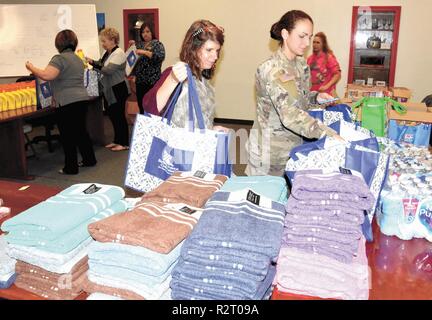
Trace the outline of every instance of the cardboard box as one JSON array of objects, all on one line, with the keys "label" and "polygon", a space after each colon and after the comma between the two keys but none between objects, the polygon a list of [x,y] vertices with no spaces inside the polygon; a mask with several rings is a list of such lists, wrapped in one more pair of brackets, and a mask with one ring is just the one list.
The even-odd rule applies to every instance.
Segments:
[{"label": "cardboard box", "polygon": [[403,102],[407,102],[411,97],[411,90],[407,88],[403,87],[392,87],[391,86],[390,91],[392,94],[393,99],[403,103]]},{"label": "cardboard box", "polygon": [[362,98],[363,97],[379,97],[390,96],[391,94],[389,91],[387,86],[371,86],[365,85],[347,84],[345,95],[345,99],[351,100],[352,101],[356,101]]},{"label": "cardboard box", "polygon": [[432,123],[432,112],[426,106],[424,103],[412,103],[408,102],[402,104],[407,107],[407,114],[399,114],[393,110],[389,110],[388,117],[390,119],[399,120],[412,121],[426,123]]}]

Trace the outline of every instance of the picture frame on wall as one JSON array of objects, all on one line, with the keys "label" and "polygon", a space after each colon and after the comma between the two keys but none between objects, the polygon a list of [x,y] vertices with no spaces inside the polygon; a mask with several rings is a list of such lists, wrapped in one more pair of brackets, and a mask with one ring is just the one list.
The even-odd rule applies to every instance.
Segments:
[{"label": "picture frame on wall", "polygon": [[97,21],[98,35],[100,32],[100,31],[104,29],[106,24],[105,23],[105,13],[96,13]]},{"label": "picture frame on wall", "polygon": [[159,16],[157,8],[153,8],[149,9],[124,9],[123,12],[124,38],[124,49],[127,50],[129,46],[129,41],[133,40],[136,42],[140,40],[140,35],[139,33],[142,23],[146,22],[153,26],[153,29],[155,33],[155,37],[159,39]]}]

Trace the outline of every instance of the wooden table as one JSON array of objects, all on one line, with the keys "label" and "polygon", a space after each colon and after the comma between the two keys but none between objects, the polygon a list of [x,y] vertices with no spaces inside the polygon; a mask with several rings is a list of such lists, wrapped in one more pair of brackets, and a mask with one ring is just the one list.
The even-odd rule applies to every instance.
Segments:
[{"label": "wooden table", "polygon": [[41,117],[50,113],[54,112],[54,108],[49,108],[37,110],[35,106],[0,112],[0,177],[16,178],[26,180],[32,180],[34,177],[28,174],[25,145],[23,130],[24,119]]},{"label": "wooden table", "polygon": [[[21,212],[54,195],[61,191],[63,189],[31,183],[18,183],[4,180],[0,180],[0,198],[4,200],[4,205],[11,208],[11,215],[0,220],[0,225],[7,219],[12,217]],[[44,298],[12,285],[9,289],[0,289],[0,298],[15,300],[44,300]],[[76,299],[85,299],[88,294],[83,293]],[[18,189],[29,186],[27,189],[21,191]],[[2,232],[0,229],[0,235]]]},{"label": "wooden table", "polygon": [[[427,299],[432,300],[432,270],[418,270],[418,262],[429,253],[432,260],[432,243],[424,239],[414,239],[406,241],[394,237],[386,236],[380,232],[379,227],[373,222],[374,242],[367,243],[366,248],[371,274],[371,289],[369,295],[370,300],[401,299]],[[58,193],[62,189],[43,185],[19,183],[0,180],[0,196],[4,201],[4,205],[12,208],[11,216],[0,220],[0,225],[5,220]],[[0,290],[0,298],[13,299],[43,299],[38,296],[24,290],[20,289],[13,285],[11,288]],[[281,293],[275,290],[272,297],[273,300],[319,299],[318,298]],[[76,299],[84,299],[88,296],[84,292]],[[26,186],[31,186],[25,190],[19,192],[19,188]]]}]

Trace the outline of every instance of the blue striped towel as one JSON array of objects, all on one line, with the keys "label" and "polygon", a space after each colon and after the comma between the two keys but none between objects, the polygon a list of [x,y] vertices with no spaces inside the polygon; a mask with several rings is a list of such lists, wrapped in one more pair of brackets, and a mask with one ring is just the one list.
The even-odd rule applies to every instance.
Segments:
[{"label": "blue striped towel", "polygon": [[216,192],[207,204],[203,213],[197,224],[186,241],[185,245],[189,242],[197,246],[216,248],[225,248],[228,250],[235,250],[251,252],[255,252],[266,255],[272,260],[276,260],[279,252],[284,223],[285,210],[283,204],[276,202],[264,197],[260,196],[260,204],[267,204],[268,207],[259,206],[246,200],[232,201],[234,199],[242,199],[237,196],[244,194],[242,193]]},{"label": "blue striped towel", "polygon": [[172,289],[172,298],[175,300],[261,300],[268,297],[268,293],[270,289],[276,273],[276,268],[272,265],[265,278],[259,285],[256,291],[252,294],[245,294],[238,290],[234,290],[234,288],[215,286],[208,283],[201,282],[201,283],[190,282],[189,280],[180,280],[173,277],[170,286]]},{"label": "blue striped towel", "polygon": [[224,248],[204,248],[201,246],[196,246],[187,241],[183,247],[181,255],[187,261],[203,265],[222,268],[237,271],[235,270],[243,271],[256,276],[262,276],[266,274],[270,263],[269,257],[263,254],[242,251],[240,250],[235,251]]},{"label": "blue striped towel", "polygon": [[115,267],[127,268],[133,271],[136,271],[146,275],[159,276],[163,275],[177,260],[180,256],[180,252],[183,242],[176,246],[172,251],[167,254],[163,254],[141,247],[117,243],[110,243],[94,242],[90,247],[88,255],[90,260],[99,261],[103,261],[104,264]]}]

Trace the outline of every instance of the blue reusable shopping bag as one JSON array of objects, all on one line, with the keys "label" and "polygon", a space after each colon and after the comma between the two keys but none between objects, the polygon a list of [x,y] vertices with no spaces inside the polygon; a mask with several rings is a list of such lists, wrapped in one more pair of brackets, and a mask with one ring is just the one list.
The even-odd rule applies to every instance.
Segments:
[{"label": "blue reusable shopping bag", "polygon": [[[229,153],[230,137],[228,133],[218,132],[217,137],[218,140],[217,145],[216,155],[213,174],[221,174],[230,177],[232,172],[232,164],[230,160]],[[188,91],[189,95],[188,100],[189,98],[189,130],[194,132],[195,119],[194,114],[196,117],[199,130],[205,130],[204,118],[203,117],[201,107],[198,96],[195,82],[193,78],[192,73],[189,66],[187,66],[189,89]],[[167,119],[168,123],[170,123],[173,115],[174,108],[181,91],[182,86],[179,84],[163,116],[162,117]]]},{"label": "blue reusable shopping bag", "polygon": [[388,138],[389,138],[397,142],[404,142],[413,144],[419,146],[429,146],[429,142],[431,134],[431,124],[421,123],[416,125],[412,125],[401,124],[394,120],[390,120],[388,126]]},{"label": "blue reusable shopping bag", "polygon": [[[146,114],[137,116],[134,127],[125,178],[125,186],[143,192],[151,191],[167,179],[176,171],[199,171],[230,176],[232,167],[228,153],[229,138],[228,134],[205,129],[204,120],[196,91],[195,83],[189,68],[188,71],[188,111],[189,123],[186,128],[178,128],[171,125],[174,107],[182,89],[182,85],[177,86],[167,107],[163,117]],[[195,116],[197,125],[195,129]]]},{"label": "blue reusable shopping bag", "polygon": [[334,106],[330,106],[325,109],[321,110],[309,110],[308,113],[312,117],[317,119],[324,123],[324,124],[329,125],[337,121],[335,114],[339,113],[341,114],[338,119],[342,119],[348,122],[352,122],[351,113],[351,108],[347,105],[343,104],[339,104]]}]

